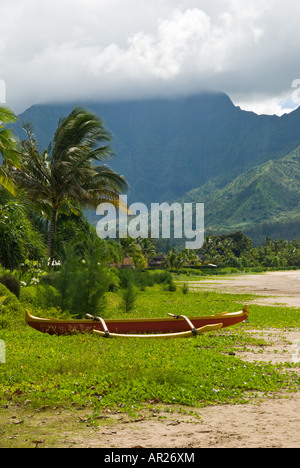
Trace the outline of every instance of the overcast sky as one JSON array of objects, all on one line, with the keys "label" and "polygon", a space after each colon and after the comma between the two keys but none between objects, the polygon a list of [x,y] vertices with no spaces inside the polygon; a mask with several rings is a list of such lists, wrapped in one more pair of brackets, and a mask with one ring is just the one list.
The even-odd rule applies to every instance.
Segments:
[{"label": "overcast sky", "polygon": [[3,81],[6,85],[6,103],[19,113],[35,103],[85,99],[106,100],[193,94],[207,89],[226,92],[237,106],[256,112],[281,115],[300,105],[300,0],[63,0],[0,0],[0,101],[4,93]]}]

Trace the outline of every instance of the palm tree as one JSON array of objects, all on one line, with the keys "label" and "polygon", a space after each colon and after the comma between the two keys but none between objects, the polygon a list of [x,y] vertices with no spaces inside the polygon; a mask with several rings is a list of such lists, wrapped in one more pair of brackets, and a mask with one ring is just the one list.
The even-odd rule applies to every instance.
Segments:
[{"label": "palm tree", "polygon": [[119,239],[122,249],[124,258],[127,257],[131,258],[133,261],[135,266],[141,269],[146,268],[147,264],[147,259],[145,255],[144,255],[141,247],[137,242],[137,240],[132,238],[128,236],[128,237]]},{"label": "palm tree", "polygon": [[93,208],[104,202],[109,202],[118,206],[119,194],[128,189],[127,181],[121,176],[104,165],[94,165],[94,161],[102,163],[113,155],[111,148],[108,144],[111,140],[111,135],[105,128],[103,122],[94,114],[84,109],[76,107],[67,117],[60,120],[52,141],[48,148],[41,154],[37,147],[37,143],[30,124],[24,126],[28,139],[22,142],[21,169],[15,170],[14,177],[17,186],[24,189],[30,201],[40,208],[50,221],[48,236],[48,254],[52,259],[53,243],[53,238],[56,227],[58,213],[78,213],[78,207]]},{"label": "palm tree", "polygon": [[156,250],[153,242],[152,239],[148,238],[138,238],[136,242],[140,247],[143,254],[147,259],[148,260],[152,258],[156,255]]},{"label": "palm tree", "polygon": [[2,164],[0,167],[0,184],[6,188],[12,195],[16,195],[15,187],[11,178],[10,170],[12,166],[18,166],[19,154],[17,150],[17,140],[13,133],[11,129],[5,127],[7,126],[5,125],[13,123],[17,120],[17,116],[7,107],[0,107],[0,155],[3,159]]}]

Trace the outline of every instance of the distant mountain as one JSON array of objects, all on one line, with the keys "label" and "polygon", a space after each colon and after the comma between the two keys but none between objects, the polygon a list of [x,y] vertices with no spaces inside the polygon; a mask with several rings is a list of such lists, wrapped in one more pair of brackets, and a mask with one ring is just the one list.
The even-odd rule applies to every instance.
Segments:
[{"label": "distant mountain", "polygon": [[[32,121],[41,150],[48,146],[60,118],[65,116],[78,104],[93,111],[102,118],[114,137],[112,147],[117,156],[108,163],[113,169],[126,176],[130,186],[129,201],[147,203],[177,200],[182,197],[194,201],[206,201],[206,227],[222,230],[241,228],[250,230],[255,226],[265,232],[264,223],[282,222],[297,214],[299,195],[296,179],[287,175],[290,167],[296,171],[299,160],[290,153],[300,146],[300,108],[290,114],[281,117],[256,114],[244,111],[234,105],[228,96],[222,93],[204,93],[200,95],[179,98],[102,103],[92,102],[33,106],[20,115],[20,121]],[[19,123],[15,128],[21,139],[25,136]],[[280,209],[287,215],[280,215]]]},{"label": "distant mountain", "polygon": [[[108,103],[83,103],[82,105],[97,113],[105,122],[114,135],[113,147],[118,157],[109,162],[112,167],[127,177],[131,187],[130,197],[133,201],[146,202],[166,201],[177,198],[188,191],[201,186],[213,178],[226,175],[229,180],[238,175],[244,170],[271,159],[279,158],[289,150],[300,144],[300,110],[280,118],[276,116],[259,116],[251,112],[246,112],[235,106],[227,95],[219,93],[182,98]],[[65,105],[36,105],[21,114],[19,119],[32,122],[42,150],[49,145],[60,117],[67,115],[77,103]],[[18,135],[22,134],[19,126]]]}]

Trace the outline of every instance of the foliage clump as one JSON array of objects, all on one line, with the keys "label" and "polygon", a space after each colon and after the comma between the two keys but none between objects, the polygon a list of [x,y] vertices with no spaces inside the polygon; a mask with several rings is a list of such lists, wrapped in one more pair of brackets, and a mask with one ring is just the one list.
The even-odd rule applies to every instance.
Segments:
[{"label": "foliage clump", "polygon": [[35,260],[45,261],[47,253],[44,239],[42,235],[34,226],[30,219],[29,212],[23,202],[13,198],[6,193],[4,193],[4,189],[0,189],[0,262],[4,268],[12,270],[17,268],[28,259]]},{"label": "foliage clump", "polygon": [[6,273],[0,276],[0,283],[2,284],[11,292],[18,298],[20,297],[21,287],[21,282],[16,277],[9,273]]},{"label": "foliage clump", "polygon": [[14,294],[9,291],[3,284],[0,284],[0,329],[12,328],[13,329],[22,324],[24,324],[24,309],[22,305]]}]

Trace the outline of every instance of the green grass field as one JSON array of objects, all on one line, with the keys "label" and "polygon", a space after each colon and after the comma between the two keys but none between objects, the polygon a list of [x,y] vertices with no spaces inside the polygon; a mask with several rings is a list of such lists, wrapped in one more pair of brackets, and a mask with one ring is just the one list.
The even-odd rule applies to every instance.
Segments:
[{"label": "green grass field", "polygon": [[[289,363],[277,365],[260,362],[246,362],[235,356],[235,351],[248,349],[257,344],[264,346],[262,341],[247,333],[248,329],[266,327],[299,327],[300,310],[281,307],[265,307],[252,305],[248,322],[228,329],[189,339],[143,341],[138,339],[104,339],[93,335],[51,336],[34,331],[24,323],[20,316],[16,322],[10,315],[0,330],[0,338],[6,344],[6,362],[0,365],[0,405],[29,405],[34,408],[80,405],[93,408],[96,413],[106,408],[124,411],[134,411],[146,405],[161,404],[185,405],[195,407],[216,404],[231,404],[248,402],[251,398],[285,390],[292,392],[299,390],[299,378],[292,368],[300,365]],[[133,311],[125,316],[165,316],[168,312],[189,315],[212,314],[225,311],[237,311],[253,297],[249,295],[222,294],[211,292],[190,292],[183,294],[180,285],[175,292],[166,291],[161,284],[140,291]],[[121,310],[120,293],[108,293],[105,317],[125,315]],[[50,316],[55,311],[36,309],[32,312]],[[18,314],[22,313],[26,304],[21,304]]]}]

